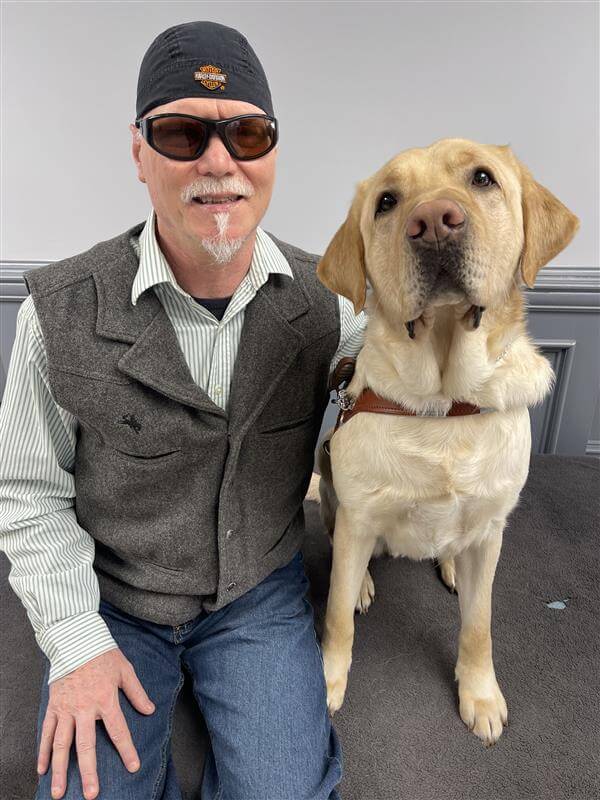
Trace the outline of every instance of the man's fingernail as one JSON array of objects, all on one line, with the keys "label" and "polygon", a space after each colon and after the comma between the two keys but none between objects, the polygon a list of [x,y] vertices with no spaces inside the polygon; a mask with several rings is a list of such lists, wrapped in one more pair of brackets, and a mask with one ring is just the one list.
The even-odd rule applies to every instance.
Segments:
[{"label": "man's fingernail", "polygon": [[133,761],[129,764],[128,769],[131,771],[135,771],[139,769],[140,765],[139,761],[135,760],[137,761]]}]

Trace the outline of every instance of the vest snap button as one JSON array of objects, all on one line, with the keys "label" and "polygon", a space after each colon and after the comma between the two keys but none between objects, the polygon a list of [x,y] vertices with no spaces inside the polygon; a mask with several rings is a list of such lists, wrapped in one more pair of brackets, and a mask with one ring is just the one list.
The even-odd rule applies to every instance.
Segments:
[{"label": "vest snap button", "polygon": [[226,533],[226,538],[229,539],[233,533],[234,531],[232,529],[228,529]]},{"label": "vest snap button", "polygon": [[231,582],[227,587],[227,591],[231,591],[236,585],[236,582]]}]

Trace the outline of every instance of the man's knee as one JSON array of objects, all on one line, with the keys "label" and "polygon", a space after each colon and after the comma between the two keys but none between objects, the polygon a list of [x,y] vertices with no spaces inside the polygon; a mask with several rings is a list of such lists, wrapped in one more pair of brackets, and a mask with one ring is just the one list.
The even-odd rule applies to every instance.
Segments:
[{"label": "man's knee", "polygon": [[216,742],[217,764],[212,747],[206,758],[202,797],[211,800],[303,800],[337,800],[338,796],[335,787],[340,783],[342,776],[342,755],[340,743],[333,725],[328,723],[326,735],[316,731],[311,735],[308,731],[296,741],[281,739],[276,743],[271,739],[267,746],[257,745],[257,739],[269,740],[268,731],[254,738],[252,742],[237,740],[224,749]]},{"label": "man's knee", "polygon": [[[165,747],[163,753],[162,748],[154,748],[149,752],[139,752],[141,764],[137,772],[130,773],[120,759],[115,749],[115,758],[98,758],[98,779],[99,787],[98,800],[153,800],[167,796],[171,798],[181,797],[171,759],[167,764],[166,757],[169,748]],[[60,800],[80,800],[84,797],[75,748],[70,752],[66,791]],[[56,800],[52,794],[52,766],[39,780],[35,800]],[[168,793],[165,786],[166,780],[170,781]]]},{"label": "man's knee", "polygon": [[[136,711],[123,694],[119,692],[119,702],[140,761],[140,768],[135,772],[128,771],[102,720],[96,720],[96,738],[95,745],[96,769],[99,786],[98,800],[152,800],[163,797],[163,787],[166,780],[172,780],[169,797],[180,797],[179,790],[174,781],[174,774],[168,768],[173,710],[184,679],[181,671],[178,677],[172,674],[164,678],[162,691],[154,693],[155,709],[152,714],[146,715]],[[84,798],[74,730],[67,769],[65,793],[60,800],[80,800]],[[39,779],[35,800],[55,800],[52,795],[53,769],[52,756],[47,770]],[[48,667],[42,685],[41,699],[38,717],[37,746],[37,756],[40,748],[41,729],[48,707],[49,691],[47,683]]]}]

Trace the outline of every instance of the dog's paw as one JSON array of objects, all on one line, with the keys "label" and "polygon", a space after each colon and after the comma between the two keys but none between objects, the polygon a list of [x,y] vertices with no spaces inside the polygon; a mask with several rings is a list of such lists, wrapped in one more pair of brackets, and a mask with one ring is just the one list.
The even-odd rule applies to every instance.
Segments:
[{"label": "dog's paw", "polygon": [[336,711],[340,709],[343,703],[347,684],[347,676],[342,679],[340,678],[335,681],[327,681],[327,705],[329,713],[332,717]]},{"label": "dog's paw", "polygon": [[375,587],[371,576],[368,570],[367,570],[363,579],[355,609],[362,614],[366,614],[375,596]]},{"label": "dog's paw", "polygon": [[445,560],[440,563],[440,572],[442,580],[451,592],[456,592],[456,578],[455,563],[453,557]]},{"label": "dog's paw", "polygon": [[459,710],[461,718],[468,728],[488,746],[494,744],[502,734],[504,725],[508,724],[508,714],[506,701],[496,681],[492,693],[486,696],[480,696],[468,690],[459,691]]},{"label": "dog's paw", "polygon": [[324,673],[327,691],[327,704],[330,715],[333,715],[343,704],[347,683],[350,664],[346,659],[328,652],[326,647],[323,651]]}]

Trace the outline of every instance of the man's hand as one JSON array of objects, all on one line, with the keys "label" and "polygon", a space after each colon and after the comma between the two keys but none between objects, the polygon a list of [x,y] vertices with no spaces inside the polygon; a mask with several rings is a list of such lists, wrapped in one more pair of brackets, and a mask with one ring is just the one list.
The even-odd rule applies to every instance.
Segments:
[{"label": "man's hand", "polygon": [[52,682],[49,687],[49,700],[42,728],[38,764],[38,774],[46,773],[52,753],[52,798],[62,798],[66,790],[66,778],[70,751],[74,732],[81,780],[85,799],[92,800],[97,797],[99,790],[96,761],[96,720],[102,720],[127,769],[131,772],[138,771],[140,762],[118,699],[118,688],[122,689],[133,706],[141,713],[149,714],[156,710],[137,677],[133,666],[118,648],[97,656],[64,677]]}]

